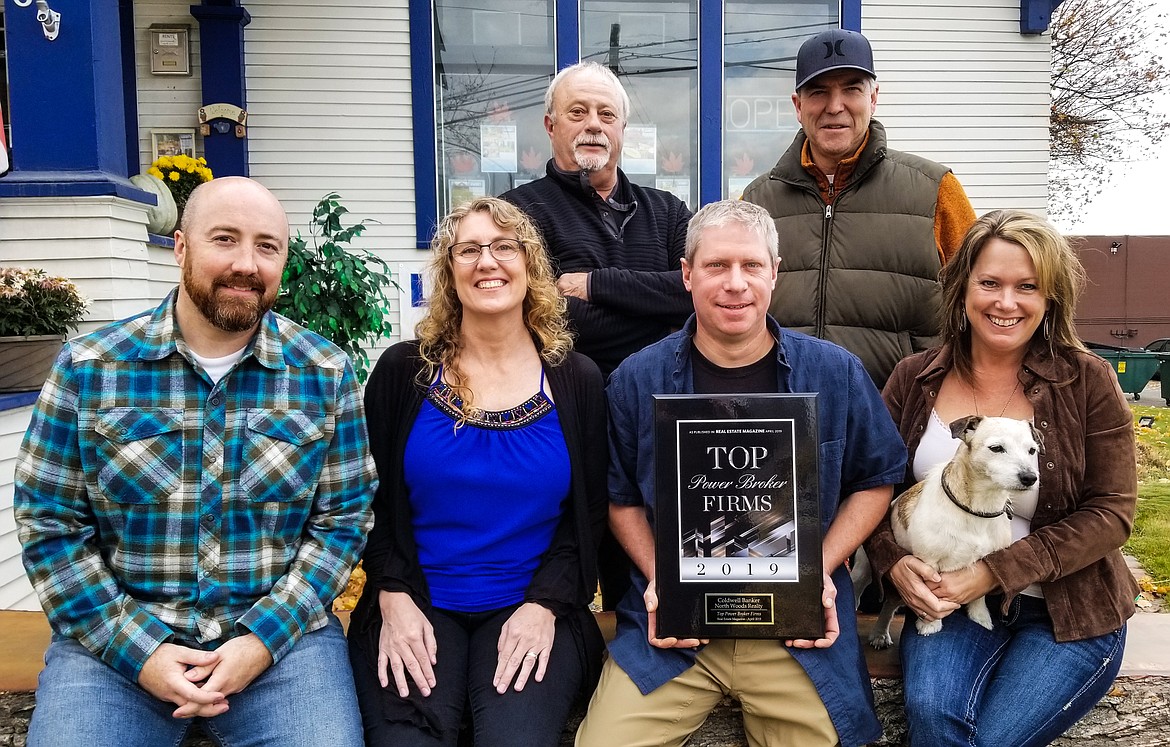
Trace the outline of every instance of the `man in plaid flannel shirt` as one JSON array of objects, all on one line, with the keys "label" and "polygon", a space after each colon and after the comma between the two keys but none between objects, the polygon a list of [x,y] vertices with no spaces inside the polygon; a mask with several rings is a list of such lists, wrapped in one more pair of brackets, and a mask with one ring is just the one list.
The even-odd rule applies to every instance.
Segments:
[{"label": "man in plaid flannel shirt", "polygon": [[25,566],[54,630],[29,734],[29,745],[179,744],[195,719],[224,744],[361,744],[362,736],[344,638],[331,608],[365,542],[376,478],[368,447],[359,385],[345,355],[335,345],[272,312],[287,255],[289,222],[272,193],[249,179],[229,176],[202,185],[192,194],[174,243],[182,283],[160,306],[67,343],[39,397],[16,466],[15,508]]}]

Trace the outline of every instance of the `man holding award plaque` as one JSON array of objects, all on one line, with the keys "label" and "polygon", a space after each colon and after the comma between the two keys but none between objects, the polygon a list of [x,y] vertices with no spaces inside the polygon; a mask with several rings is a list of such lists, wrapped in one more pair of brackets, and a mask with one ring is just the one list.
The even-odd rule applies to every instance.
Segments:
[{"label": "man holding award plaque", "polygon": [[779,265],[777,232],[767,210],[746,202],[722,201],[705,206],[690,220],[682,269],[696,312],[682,330],[629,357],[614,373],[607,388],[611,415],[610,525],[634,562],[633,587],[618,607],[617,631],[598,686],[577,736],[577,746],[682,745],[725,694],[741,702],[749,745],[862,745],[881,736],[851,604],[835,605],[836,598],[853,599],[844,561],[883,517],[905,468],[905,448],[861,361],[836,345],[782,329],[766,314]]}]

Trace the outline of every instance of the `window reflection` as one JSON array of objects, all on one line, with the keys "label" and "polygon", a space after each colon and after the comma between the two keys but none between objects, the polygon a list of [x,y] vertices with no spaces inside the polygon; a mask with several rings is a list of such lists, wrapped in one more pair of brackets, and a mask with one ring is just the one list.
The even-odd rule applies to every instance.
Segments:
[{"label": "window reflection", "polygon": [[552,0],[436,0],[435,5],[435,64],[439,209],[443,212],[478,195],[496,195],[544,174],[544,166],[551,154],[543,123],[543,94],[554,68]]},{"label": "window reflection", "polygon": [[772,0],[744,0],[725,4],[724,31],[723,174],[724,197],[738,199],[746,185],[758,175],[769,171],[789,144],[799,128],[791,100],[795,78],[795,57],[800,44],[808,37],[824,29],[838,27],[838,2],[776,2]]},{"label": "window reflection", "polygon": [[[434,0],[434,41],[438,210],[444,213],[454,205],[481,194],[496,195],[543,175],[552,150],[543,127],[543,94],[555,69],[554,0]],[[582,57],[615,69],[632,99],[621,166],[631,181],[672,191],[695,209],[699,198],[699,162],[698,39],[700,0],[580,0],[579,31]],[[722,154],[705,153],[706,158],[722,157],[722,195],[736,198],[751,179],[769,170],[799,129],[791,102],[796,51],[803,40],[822,29],[838,26],[839,1],[701,0],[703,13],[723,11],[724,100],[703,102],[706,118],[722,117]]]},{"label": "window reflection", "polygon": [[622,169],[632,182],[673,192],[692,208],[697,207],[698,189],[698,0],[582,0],[580,24],[582,58],[604,64],[617,72],[632,101],[623,149]]}]

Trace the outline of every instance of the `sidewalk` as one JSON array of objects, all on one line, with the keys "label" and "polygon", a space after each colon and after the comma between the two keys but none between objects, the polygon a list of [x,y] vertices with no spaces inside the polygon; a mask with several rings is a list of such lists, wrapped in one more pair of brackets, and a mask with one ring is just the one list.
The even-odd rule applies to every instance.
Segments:
[{"label": "sidewalk", "polygon": [[[1161,394],[1161,381],[1150,381],[1140,394],[1136,404],[1157,407],[1164,409],[1170,409]],[[1127,399],[1133,402],[1132,397],[1127,395]]]}]

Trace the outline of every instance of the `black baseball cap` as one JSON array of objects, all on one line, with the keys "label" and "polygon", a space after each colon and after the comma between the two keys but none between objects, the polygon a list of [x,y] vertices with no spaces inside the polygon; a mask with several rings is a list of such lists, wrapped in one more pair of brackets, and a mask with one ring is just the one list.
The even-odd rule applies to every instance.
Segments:
[{"label": "black baseball cap", "polygon": [[875,78],[872,48],[865,36],[858,32],[842,29],[831,29],[819,33],[806,40],[799,49],[796,62],[796,91],[801,88],[815,77],[825,72],[841,69],[854,69],[859,70]]}]

